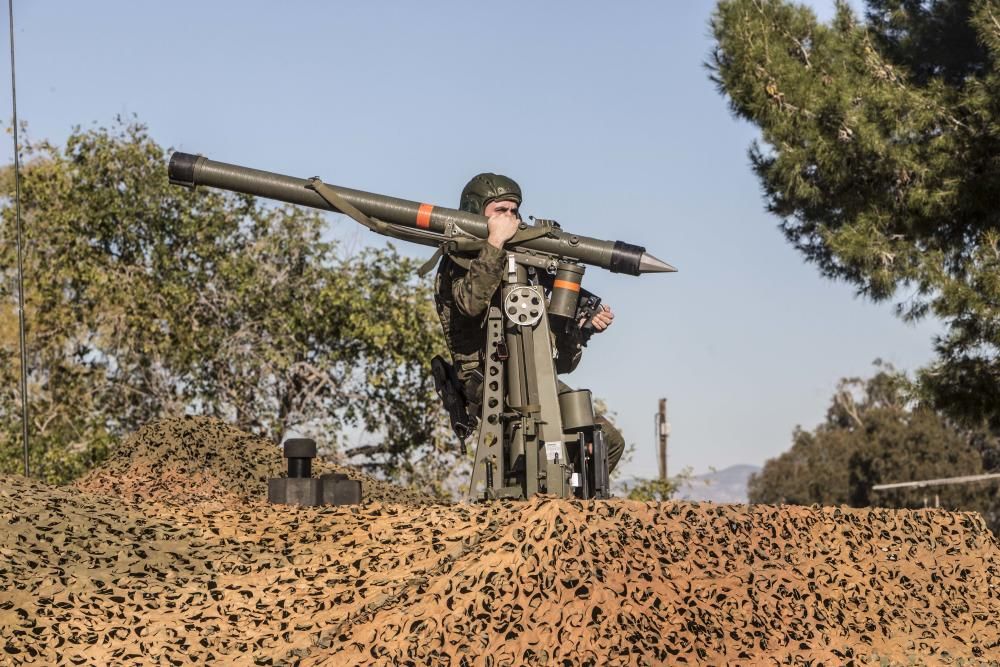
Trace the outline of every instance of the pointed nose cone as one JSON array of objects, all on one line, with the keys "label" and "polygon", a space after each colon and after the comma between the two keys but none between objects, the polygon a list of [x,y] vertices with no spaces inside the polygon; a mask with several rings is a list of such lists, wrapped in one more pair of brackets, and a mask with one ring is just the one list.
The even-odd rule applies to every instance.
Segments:
[{"label": "pointed nose cone", "polygon": [[647,253],[643,253],[640,258],[639,267],[639,273],[677,272],[677,269],[671,265],[666,263]]}]

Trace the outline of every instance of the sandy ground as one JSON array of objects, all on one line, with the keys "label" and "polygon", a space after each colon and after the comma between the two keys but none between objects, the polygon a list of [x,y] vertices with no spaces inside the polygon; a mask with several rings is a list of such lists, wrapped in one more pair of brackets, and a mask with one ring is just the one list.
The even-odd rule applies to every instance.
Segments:
[{"label": "sandy ground", "polygon": [[540,497],[529,501],[448,505],[365,478],[366,504],[353,507],[291,508],[264,504],[265,482],[284,468],[278,448],[215,420],[190,418],[153,423],[122,442],[113,459],[72,487],[52,487],[13,475],[0,480],[0,664],[75,665],[85,664],[518,665],[803,664],[1000,664],[1000,549],[977,514],[629,501],[579,502]]}]

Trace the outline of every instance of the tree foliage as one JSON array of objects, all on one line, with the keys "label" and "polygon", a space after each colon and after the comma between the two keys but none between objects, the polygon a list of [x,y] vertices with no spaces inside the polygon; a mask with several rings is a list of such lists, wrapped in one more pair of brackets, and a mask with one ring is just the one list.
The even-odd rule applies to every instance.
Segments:
[{"label": "tree foliage", "polygon": [[[317,437],[331,452],[341,448],[344,429],[372,432],[377,440],[362,463],[410,480],[430,481],[447,466],[439,408],[427,364],[442,345],[427,284],[413,279],[413,263],[387,247],[341,258],[337,244],[323,238],[324,218],[315,211],[261,203],[250,197],[204,189],[191,191],[167,184],[165,153],[142,126],[120,122],[111,129],[75,130],[62,148],[43,142],[26,144],[22,178],[32,463],[35,473],[55,481],[71,479],[105,455],[112,440],[157,417],[187,413],[215,415],[278,441],[290,430]],[[2,317],[0,321],[0,471],[19,470],[20,437],[14,267],[12,174],[5,171],[0,250]]]},{"label": "tree foliage", "polygon": [[666,479],[654,478],[647,479],[641,478],[634,480],[632,487],[625,483],[623,491],[628,499],[642,501],[665,501],[671,499],[681,487],[690,482],[693,476],[692,469],[689,467],[684,469],[677,475]]},{"label": "tree foliage", "polygon": [[750,159],[763,187],[768,209],[780,217],[785,237],[827,277],[844,280],[875,301],[896,298],[898,314],[913,319],[932,313],[947,322],[947,334],[937,341],[938,361],[920,377],[924,392],[955,417],[1000,426],[1000,199],[1000,7],[1000,0],[867,0],[866,21],[860,21],[843,1],[830,25],[819,23],[810,9],[782,0],[721,0],[711,22],[717,43],[711,62],[714,79],[737,115],[760,127],[762,141],[751,146]]},{"label": "tree foliage", "polygon": [[762,471],[750,478],[749,491],[750,502],[865,506],[876,505],[917,508],[937,494],[944,508],[980,511],[995,532],[1000,526],[1000,493],[996,484],[978,483],[971,485],[872,492],[873,485],[979,474],[996,462],[997,442],[988,432],[963,430],[931,408],[914,400],[912,383],[887,365],[867,380],[856,378],[842,380],[828,410],[826,420],[811,432],[796,428],[790,450],[766,463]]}]

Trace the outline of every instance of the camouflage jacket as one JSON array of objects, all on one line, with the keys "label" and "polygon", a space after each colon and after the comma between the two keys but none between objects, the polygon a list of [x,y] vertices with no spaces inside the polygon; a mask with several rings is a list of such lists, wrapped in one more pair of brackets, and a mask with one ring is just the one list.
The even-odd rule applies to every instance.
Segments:
[{"label": "camouflage jacket", "polygon": [[[456,372],[463,383],[482,365],[485,341],[484,327],[486,312],[499,288],[505,266],[506,252],[486,243],[466,270],[446,255],[439,264],[435,289],[435,302],[447,345],[451,353]],[[582,336],[571,327],[566,331],[553,331],[555,353],[557,373],[567,373],[576,368],[582,355]]]}]

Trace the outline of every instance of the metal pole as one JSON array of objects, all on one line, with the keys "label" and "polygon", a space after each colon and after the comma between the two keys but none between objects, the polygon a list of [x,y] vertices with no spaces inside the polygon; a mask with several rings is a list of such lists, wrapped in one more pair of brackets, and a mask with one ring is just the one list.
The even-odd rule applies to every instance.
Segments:
[{"label": "metal pole", "polygon": [[27,358],[25,336],[25,317],[23,279],[23,251],[22,228],[20,205],[20,174],[18,128],[16,97],[14,35],[13,0],[8,0],[12,102],[15,173],[15,211],[17,270],[19,337],[21,371],[20,375],[21,393],[21,406],[24,476],[29,477],[29,444],[27,378]]},{"label": "metal pole", "polygon": [[872,486],[872,491],[880,491],[899,488],[920,488],[924,487],[971,483],[981,481],[1000,479],[1000,473],[989,473],[977,475],[930,479],[917,481],[882,484]]}]

